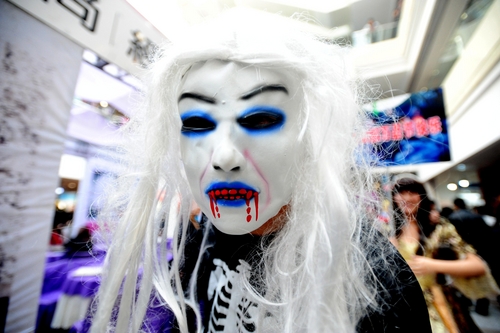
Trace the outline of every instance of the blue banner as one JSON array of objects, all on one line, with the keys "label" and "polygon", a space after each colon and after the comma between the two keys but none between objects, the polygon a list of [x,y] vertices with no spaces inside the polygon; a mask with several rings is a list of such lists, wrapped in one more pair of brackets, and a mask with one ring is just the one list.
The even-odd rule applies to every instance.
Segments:
[{"label": "blue banner", "polygon": [[397,106],[382,110],[377,110],[377,102],[370,106],[373,125],[364,141],[371,149],[374,164],[381,166],[389,166],[450,161],[450,155],[448,131],[441,87],[437,89],[414,93]]}]

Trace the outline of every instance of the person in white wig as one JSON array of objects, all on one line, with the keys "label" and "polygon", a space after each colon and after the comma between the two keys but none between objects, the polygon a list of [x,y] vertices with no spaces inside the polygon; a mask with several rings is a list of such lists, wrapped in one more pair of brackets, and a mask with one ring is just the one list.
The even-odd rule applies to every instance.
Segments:
[{"label": "person in white wig", "polygon": [[[109,214],[102,213],[106,230],[113,230],[102,281],[92,319],[91,332],[338,332],[430,332],[425,302],[416,279],[392,245],[377,231],[375,206],[370,169],[362,143],[367,119],[360,106],[368,100],[348,63],[348,49],[260,16],[239,16],[234,13],[194,28],[181,39],[163,46],[144,80],[146,85],[144,103],[125,128],[125,173],[117,179],[108,199]],[[172,261],[166,259],[167,232],[161,233],[162,242],[157,242],[163,220],[167,229],[175,224]],[[193,218],[192,209],[194,202],[201,208],[201,219]]]}]

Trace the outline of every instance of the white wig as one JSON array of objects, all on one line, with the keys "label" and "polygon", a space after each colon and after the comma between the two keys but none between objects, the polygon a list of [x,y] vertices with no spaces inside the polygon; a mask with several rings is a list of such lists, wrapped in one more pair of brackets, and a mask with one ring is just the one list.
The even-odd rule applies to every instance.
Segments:
[{"label": "white wig", "polygon": [[[218,18],[215,23],[203,24],[176,43],[168,43],[161,49],[144,82],[147,86],[143,104],[123,131],[129,139],[124,147],[126,170],[109,192],[108,207],[110,213],[101,215],[112,234],[102,284],[100,288],[91,332],[140,332],[151,295],[158,297],[175,315],[181,332],[188,332],[187,307],[193,308],[201,331],[201,319],[195,291],[196,278],[192,280],[188,290],[182,289],[179,271],[183,264],[187,225],[190,211],[193,199],[182,165],[179,143],[181,125],[177,102],[182,77],[193,64],[213,59],[232,61],[257,67],[284,68],[300,80],[304,98],[300,118],[303,128],[296,140],[305,145],[307,151],[301,162],[285,225],[264,251],[262,282],[265,295],[259,298],[259,311],[268,311],[275,316],[278,327],[265,329],[275,332],[353,332],[360,318],[378,307],[376,300],[377,281],[373,274],[373,263],[384,264],[382,253],[373,223],[375,216],[372,208],[376,204],[371,187],[372,180],[361,144],[368,119],[359,105],[366,102],[366,96],[347,61],[350,50],[260,17],[233,15]],[[162,220],[166,231],[169,224],[174,223],[180,238],[174,237],[173,262],[169,267],[165,252],[166,232],[158,251],[157,238]],[[119,221],[112,222],[112,214],[119,217]],[[161,191],[166,195],[159,201]]]}]

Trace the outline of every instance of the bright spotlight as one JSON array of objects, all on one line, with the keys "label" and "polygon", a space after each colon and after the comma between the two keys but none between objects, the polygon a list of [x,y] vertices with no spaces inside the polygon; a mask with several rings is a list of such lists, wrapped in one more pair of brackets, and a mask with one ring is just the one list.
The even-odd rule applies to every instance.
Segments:
[{"label": "bright spotlight", "polygon": [[463,180],[458,181],[458,185],[464,188],[470,187],[469,186],[470,184],[468,180],[463,179]]},{"label": "bright spotlight", "polygon": [[449,183],[447,186],[448,190],[453,191],[457,190],[458,186],[454,183]]}]

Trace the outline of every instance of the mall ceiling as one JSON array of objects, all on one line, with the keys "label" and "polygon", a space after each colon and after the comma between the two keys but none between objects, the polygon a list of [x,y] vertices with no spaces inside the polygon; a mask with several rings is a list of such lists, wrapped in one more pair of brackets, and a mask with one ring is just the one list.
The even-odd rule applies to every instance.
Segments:
[{"label": "mall ceiling", "polygon": [[[307,17],[310,29],[326,36],[351,42],[352,33],[363,28],[369,19],[374,18],[381,26],[394,21],[394,14],[399,5],[402,9],[399,24],[407,26],[408,34],[399,43],[404,48],[402,56],[397,55],[400,51],[392,49],[392,44],[386,47],[366,46],[359,55],[363,67],[371,68],[366,78],[371,80],[387,93],[385,97],[439,87],[457,56],[460,45],[454,42],[459,27],[464,21],[464,12],[467,8],[480,7],[492,0],[306,0],[174,0],[170,1],[144,0],[126,0],[169,39],[175,40],[183,28],[214,16],[225,10],[257,10],[288,17],[296,13],[302,13]],[[382,55],[378,61],[373,55],[393,52],[393,56]]]}]

